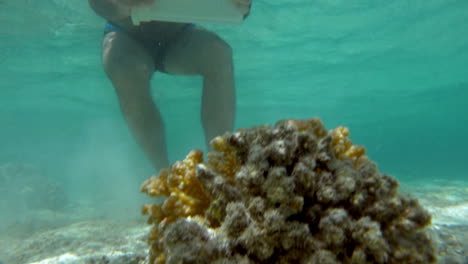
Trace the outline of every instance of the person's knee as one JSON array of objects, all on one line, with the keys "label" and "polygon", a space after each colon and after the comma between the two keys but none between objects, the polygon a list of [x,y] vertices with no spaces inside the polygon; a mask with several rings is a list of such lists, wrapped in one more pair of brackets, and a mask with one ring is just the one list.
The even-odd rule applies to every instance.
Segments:
[{"label": "person's knee", "polygon": [[213,59],[222,64],[228,63],[232,61],[232,49],[230,45],[222,39],[218,38],[212,42],[209,48],[210,48],[213,58]]},{"label": "person's knee", "polygon": [[232,60],[233,54],[231,46],[226,42],[220,38],[216,38],[207,45],[208,55],[209,59],[207,64],[203,72],[204,75],[216,73],[219,73],[219,71],[226,70],[231,71],[232,65]]}]

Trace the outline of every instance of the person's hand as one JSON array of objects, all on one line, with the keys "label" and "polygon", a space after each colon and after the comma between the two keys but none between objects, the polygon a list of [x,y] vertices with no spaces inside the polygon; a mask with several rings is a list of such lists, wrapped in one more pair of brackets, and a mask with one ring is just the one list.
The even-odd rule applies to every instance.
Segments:
[{"label": "person's hand", "polygon": [[244,17],[244,20],[250,13],[251,6],[252,4],[252,0],[232,0],[236,6],[241,12],[241,13]]}]

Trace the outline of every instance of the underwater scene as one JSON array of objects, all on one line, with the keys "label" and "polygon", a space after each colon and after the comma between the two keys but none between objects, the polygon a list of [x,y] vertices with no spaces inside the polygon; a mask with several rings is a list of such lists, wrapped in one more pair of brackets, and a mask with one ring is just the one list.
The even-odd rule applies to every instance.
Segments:
[{"label": "underwater scene", "polygon": [[[0,217],[0,264],[39,264],[294,263],[302,264],[419,263],[468,264],[468,0],[345,0],[224,0],[239,13],[240,22],[144,22],[139,26],[133,25],[128,11],[170,0],[0,0]],[[194,0],[209,6],[218,0]]]}]

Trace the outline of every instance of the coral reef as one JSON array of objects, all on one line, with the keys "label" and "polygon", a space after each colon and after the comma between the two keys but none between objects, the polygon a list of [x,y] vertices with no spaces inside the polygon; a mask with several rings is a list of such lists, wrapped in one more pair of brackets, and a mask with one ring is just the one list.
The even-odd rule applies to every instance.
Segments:
[{"label": "coral reef", "polygon": [[153,197],[162,196],[168,197],[162,204],[146,205],[142,213],[149,214],[149,221],[153,226],[149,239],[151,246],[149,263],[331,263],[432,263],[436,260],[434,246],[428,235],[422,229],[430,223],[431,217],[415,200],[398,193],[398,181],[379,172],[376,164],[367,157],[363,147],[354,145],[349,138],[349,131],[342,126],[328,132],[319,119],[279,121],[274,127],[262,126],[241,130],[215,138],[211,143],[214,151],[208,154],[208,161],[204,164],[201,151],[191,152],[184,161],[175,163],[169,170],[163,170],[158,177],[153,177],[143,184],[142,190]]}]

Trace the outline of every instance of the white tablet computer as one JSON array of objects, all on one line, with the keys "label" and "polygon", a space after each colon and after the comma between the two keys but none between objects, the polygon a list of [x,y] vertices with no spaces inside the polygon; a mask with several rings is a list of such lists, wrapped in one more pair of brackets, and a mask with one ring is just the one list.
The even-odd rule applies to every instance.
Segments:
[{"label": "white tablet computer", "polygon": [[243,21],[243,16],[238,8],[234,4],[232,0],[155,0],[155,2],[152,6],[144,8],[136,8],[132,10],[132,18],[133,24],[137,25],[142,22],[155,20],[158,21],[177,22],[190,23],[220,23],[241,24]]}]

